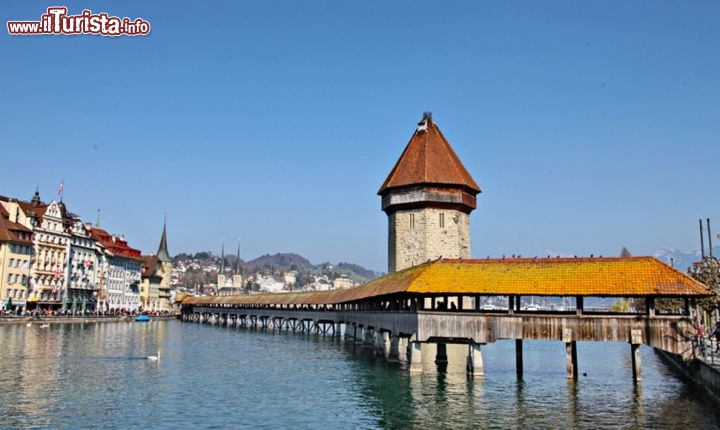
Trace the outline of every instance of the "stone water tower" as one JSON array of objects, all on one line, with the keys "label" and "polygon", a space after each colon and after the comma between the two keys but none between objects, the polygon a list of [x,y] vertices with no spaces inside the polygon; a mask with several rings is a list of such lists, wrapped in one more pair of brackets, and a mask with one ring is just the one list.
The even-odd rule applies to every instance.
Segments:
[{"label": "stone water tower", "polygon": [[433,120],[430,113],[425,113],[417,128],[399,159],[378,192],[382,199],[382,209],[388,216],[388,272],[392,273],[436,258],[470,258],[470,212],[476,208],[476,195],[481,191]]}]

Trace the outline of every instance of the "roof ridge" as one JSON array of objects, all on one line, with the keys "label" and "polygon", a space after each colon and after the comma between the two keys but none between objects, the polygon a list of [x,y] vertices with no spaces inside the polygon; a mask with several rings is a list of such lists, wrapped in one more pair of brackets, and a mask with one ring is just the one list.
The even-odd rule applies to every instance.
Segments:
[{"label": "roof ridge", "polygon": [[554,261],[571,262],[594,261],[617,261],[638,260],[649,259],[656,260],[663,264],[667,264],[652,256],[631,256],[627,257],[617,256],[583,256],[563,257],[559,256],[543,257],[536,256],[532,257],[525,257],[514,256],[510,257],[475,258],[444,258],[433,262],[439,261],[452,263],[465,262],[469,263],[484,262],[515,262],[519,263],[537,261]]}]

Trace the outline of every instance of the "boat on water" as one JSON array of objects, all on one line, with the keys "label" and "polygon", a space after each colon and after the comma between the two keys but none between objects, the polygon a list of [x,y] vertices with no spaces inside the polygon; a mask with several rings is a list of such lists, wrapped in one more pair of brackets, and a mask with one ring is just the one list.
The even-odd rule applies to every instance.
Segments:
[{"label": "boat on water", "polygon": [[147,315],[138,315],[137,317],[136,315],[135,321],[140,322],[148,322],[152,319]]}]

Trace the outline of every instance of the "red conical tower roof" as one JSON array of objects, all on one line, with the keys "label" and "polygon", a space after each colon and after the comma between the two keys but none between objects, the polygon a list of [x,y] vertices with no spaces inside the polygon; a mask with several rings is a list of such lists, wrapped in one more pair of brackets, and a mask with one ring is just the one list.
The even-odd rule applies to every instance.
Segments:
[{"label": "red conical tower roof", "polygon": [[429,113],[425,113],[421,121],[402,154],[378,192],[381,195],[385,195],[390,189],[421,185],[447,186],[464,188],[474,195],[481,191],[435,123]]}]

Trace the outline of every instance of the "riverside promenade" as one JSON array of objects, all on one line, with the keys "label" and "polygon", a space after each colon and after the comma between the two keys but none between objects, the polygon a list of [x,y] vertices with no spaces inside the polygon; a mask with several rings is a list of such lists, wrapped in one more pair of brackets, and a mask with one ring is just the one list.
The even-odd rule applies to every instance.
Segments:
[{"label": "riverside promenade", "polygon": [[695,356],[688,360],[684,360],[679,356],[656,348],[655,352],[678,371],[694,382],[696,386],[702,389],[717,401],[720,402],[720,353],[715,352],[718,346],[711,338],[705,341],[705,350],[704,355],[696,340],[694,343],[696,347],[694,348]]},{"label": "riverside promenade", "polygon": [[[18,316],[10,315],[0,316],[0,324],[27,324],[31,325],[56,324],[79,323],[99,323],[128,322],[135,321],[136,315],[72,315],[50,316]],[[174,314],[163,314],[150,316],[151,320],[173,320],[178,319],[178,315]]]}]

